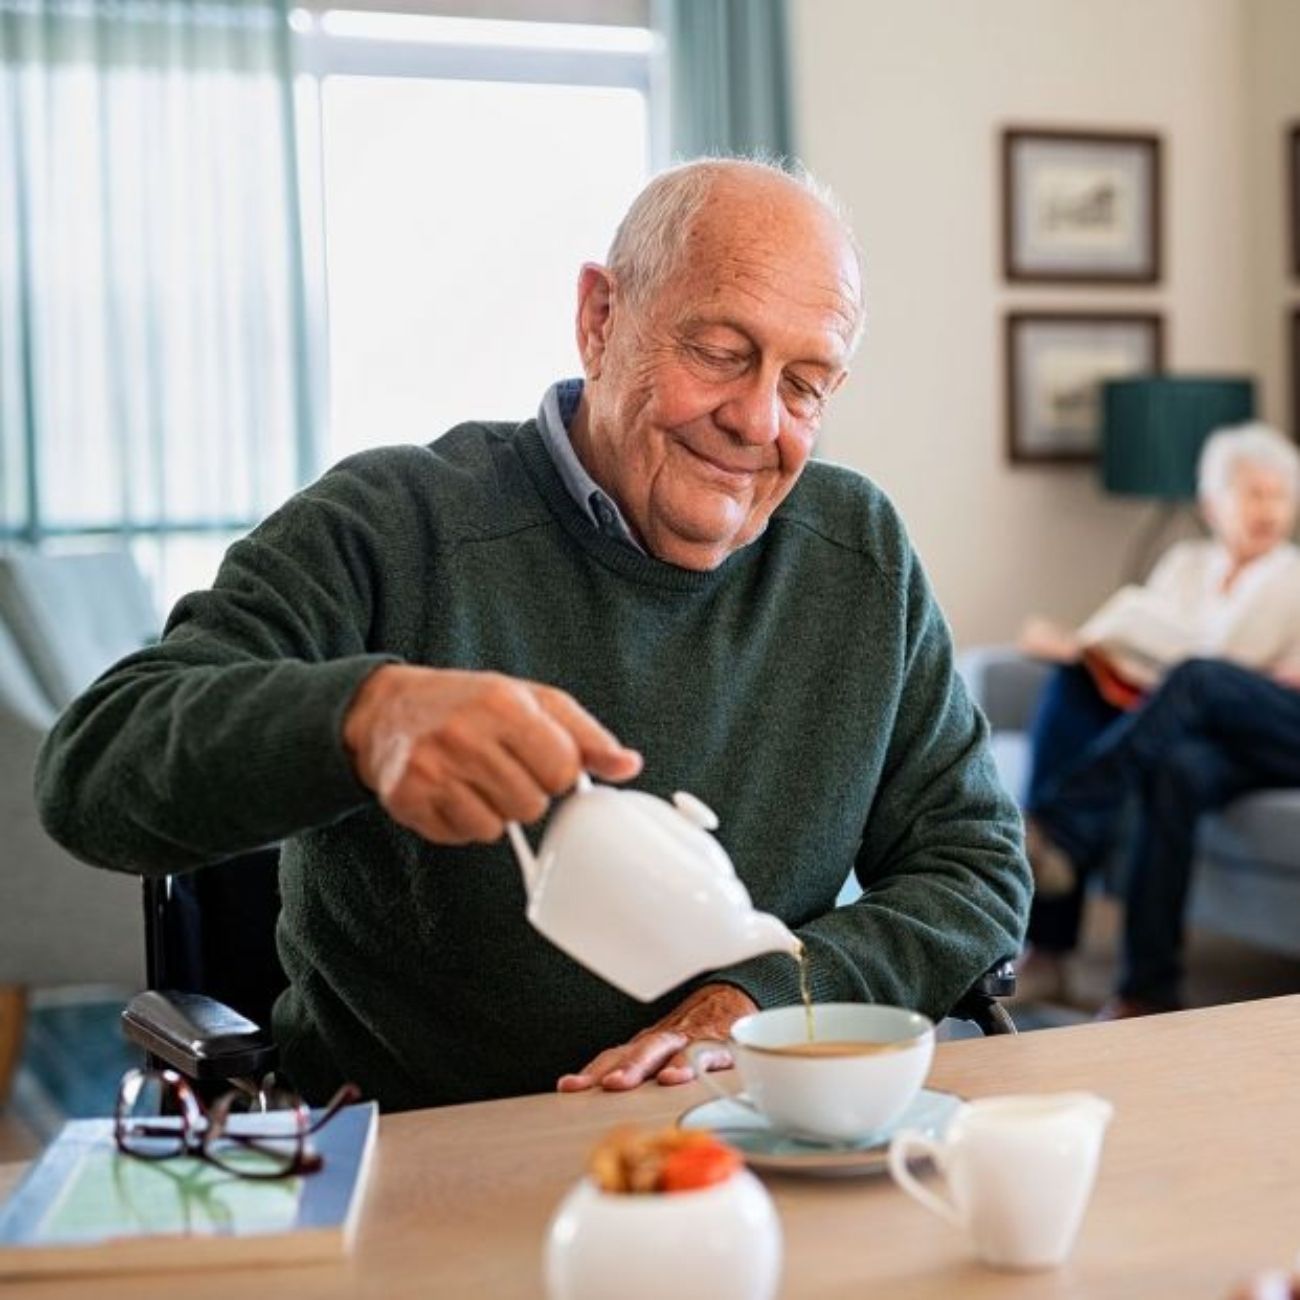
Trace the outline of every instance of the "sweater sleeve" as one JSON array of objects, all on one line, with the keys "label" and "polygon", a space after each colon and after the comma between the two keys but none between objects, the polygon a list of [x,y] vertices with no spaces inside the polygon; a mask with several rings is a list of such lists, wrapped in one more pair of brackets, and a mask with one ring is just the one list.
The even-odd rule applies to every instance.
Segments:
[{"label": "sweater sleeve", "polygon": [[[812,993],[817,1001],[871,1001],[913,1007],[935,1017],[944,1015],[991,965],[1020,951],[1032,893],[1019,812],[997,777],[988,742],[988,726],[972,703],[954,667],[950,635],[918,563],[912,557],[902,595],[906,608],[906,653],[880,781],[868,815],[854,871],[864,891],[858,899],[812,920],[797,930],[810,958]],[[718,973],[718,978],[745,990],[760,1005],[788,1004],[799,999],[796,965],[781,955],[764,955]]]},{"label": "sweater sleeve", "polygon": [[367,644],[379,572],[374,520],[385,518],[375,477],[348,471],[346,464],[297,496],[227,554],[211,590],[189,594],[176,605],[160,643],[129,656],[111,668],[70,705],[49,734],[38,758],[35,793],[48,832],[74,855],[92,864],[147,875],[193,868],[338,819],[370,801],[351,769],[341,738],[344,714],[365,676],[394,656],[368,653]]}]

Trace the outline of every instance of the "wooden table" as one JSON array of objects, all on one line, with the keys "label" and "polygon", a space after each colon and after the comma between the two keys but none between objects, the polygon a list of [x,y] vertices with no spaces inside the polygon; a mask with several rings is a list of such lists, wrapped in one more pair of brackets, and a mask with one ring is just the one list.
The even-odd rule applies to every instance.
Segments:
[{"label": "wooden table", "polygon": [[[1116,1104],[1095,1195],[1074,1255],[1059,1271],[1034,1274],[998,1274],[974,1263],[956,1232],[909,1200],[883,1176],[838,1180],[768,1179],[786,1234],[783,1297],[999,1297],[1224,1297],[1233,1283],[1257,1268],[1287,1265],[1300,1249],[1300,996],[1147,1019],[940,1045],[930,1083],[970,1097],[1009,1092],[1091,1088]],[[626,1095],[551,1095],[392,1116],[383,1120],[374,1176],[353,1255],[343,1264],[240,1274],[233,1271],[0,1285],[0,1299],[147,1300],[178,1295],[228,1299],[251,1288],[275,1297],[447,1297],[457,1300],[542,1296],[541,1249],[548,1216],[580,1169],[594,1138],[616,1122],[665,1122],[701,1097],[696,1085],[669,1090],[652,1085]],[[671,1261],[665,1260],[664,1296],[675,1297]],[[0,1169],[0,1190],[15,1172]]]}]

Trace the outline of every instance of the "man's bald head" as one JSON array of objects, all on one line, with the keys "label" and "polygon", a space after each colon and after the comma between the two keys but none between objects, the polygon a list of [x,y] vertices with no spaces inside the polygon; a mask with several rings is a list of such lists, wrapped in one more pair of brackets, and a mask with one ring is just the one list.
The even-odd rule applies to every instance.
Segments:
[{"label": "man's bald head", "polygon": [[676,275],[693,273],[699,264],[727,254],[731,245],[767,239],[784,240],[794,233],[841,243],[851,251],[856,277],[840,287],[852,306],[851,345],[855,347],[864,326],[862,253],[835,196],[803,169],[788,170],[765,161],[744,159],[700,159],[674,167],[655,176],[637,196],[617,229],[606,262],[627,302],[639,308],[665,288]]}]

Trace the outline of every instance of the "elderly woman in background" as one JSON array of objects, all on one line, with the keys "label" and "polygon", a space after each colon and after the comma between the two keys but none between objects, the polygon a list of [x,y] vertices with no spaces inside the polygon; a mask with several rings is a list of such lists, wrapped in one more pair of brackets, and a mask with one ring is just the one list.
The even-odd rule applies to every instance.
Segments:
[{"label": "elderly woman in background", "polygon": [[1021,646],[1028,652],[1060,662],[1041,698],[1032,734],[1032,762],[1026,798],[1027,841],[1038,887],[1020,974],[1025,996],[1061,997],[1065,990],[1064,958],[1076,945],[1087,876],[1110,852],[1127,800],[1136,795],[1139,815],[1126,876],[1123,972],[1117,992],[1099,1014],[1106,1019],[1143,1014],[1179,1006],[1183,919],[1198,817],[1251,789],[1300,784],[1300,610],[1300,550],[1290,542],[1300,496],[1300,457],[1294,444],[1262,424],[1222,430],[1206,441],[1198,469],[1198,497],[1213,538],[1177,544],[1154,569],[1146,587],[1179,617],[1195,645],[1192,659],[1174,668],[1136,709],[1124,710],[1104,698],[1074,636],[1037,621],[1028,626]]}]

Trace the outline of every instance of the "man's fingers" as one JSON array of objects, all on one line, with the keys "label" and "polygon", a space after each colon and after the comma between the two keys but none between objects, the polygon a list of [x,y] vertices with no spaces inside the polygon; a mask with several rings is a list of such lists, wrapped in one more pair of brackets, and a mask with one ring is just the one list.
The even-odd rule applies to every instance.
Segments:
[{"label": "man's fingers", "polygon": [[457,845],[475,842],[491,843],[500,838],[504,831],[504,818],[470,785],[462,781],[448,786],[433,786],[413,778],[391,793],[386,806],[390,816],[402,824],[439,843]]},{"label": "man's fingers", "polygon": [[647,1033],[630,1043],[622,1061],[612,1070],[605,1073],[599,1084],[606,1090],[617,1091],[635,1088],[658,1071],[687,1041],[685,1034],[664,1030]]},{"label": "man's fingers", "polygon": [[459,741],[447,746],[447,759],[455,765],[465,784],[471,787],[502,820],[515,820],[527,823],[535,821],[545,813],[550,801],[549,793],[513,752],[503,736],[482,741]]},{"label": "man's fingers", "polygon": [[606,780],[623,781],[635,776],[641,769],[643,761],[639,752],[625,746],[567,693],[551,687],[537,685],[534,689],[542,709],[572,736],[579,749],[582,767]]},{"label": "man's fingers", "polygon": [[562,1076],[557,1082],[557,1089],[562,1092],[577,1091],[597,1087],[612,1091],[631,1090],[654,1074],[687,1044],[687,1035],[667,1030],[656,1030],[640,1035],[629,1043],[603,1052],[576,1074]]},{"label": "man's fingers", "polygon": [[[690,1082],[696,1077],[696,1071],[684,1052],[677,1052],[657,1074],[657,1081],[664,1085],[675,1085]],[[708,1049],[697,1054],[695,1058],[702,1069],[708,1072],[731,1069],[734,1063],[730,1052],[723,1047]]]},{"label": "man's fingers", "polygon": [[344,738],[358,776],[396,820],[437,843],[490,842],[500,837],[506,821],[534,822],[544,814],[551,798],[570,790],[584,769],[608,780],[627,780],[641,770],[641,756],[623,745],[570,696],[556,688],[499,674],[390,665],[376,671],[362,688],[345,718]]},{"label": "man's fingers", "polygon": [[583,768],[583,755],[577,741],[565,727],[543,709],[537,700],[538,707],[517,719],[512,727],[503,730],[500,739],[502,747],[527,770],[533,780],[550,795],[558,795],[572,788]]},{"label": "man's fingers", "polygon": [[603,1051],[576,1073],[562,1076],[557,1083],[559,1091],[579,1091],[597,1086],[606,1074],[619,1068],[630,1046],[625,1044]]}]

